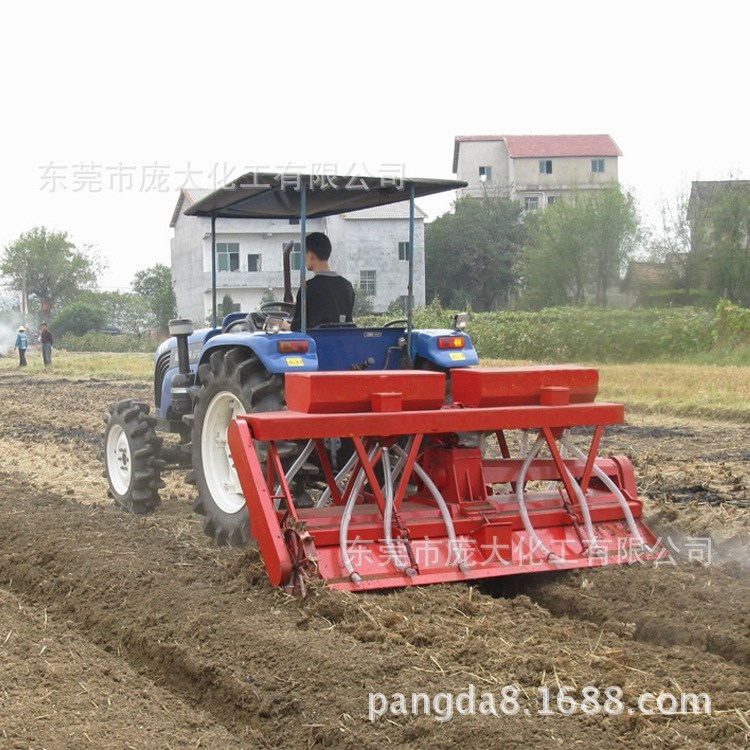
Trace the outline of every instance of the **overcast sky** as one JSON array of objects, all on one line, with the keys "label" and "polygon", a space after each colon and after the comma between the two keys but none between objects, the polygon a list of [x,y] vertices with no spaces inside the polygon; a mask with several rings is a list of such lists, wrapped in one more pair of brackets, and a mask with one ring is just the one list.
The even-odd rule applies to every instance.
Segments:
[{"label": "overcast sky", "polygon": [[[459,134],[543,134],[610,133],[621,148],[620,179],[634,191],[644,212],[653,214],[661,196],[671,200],[694,179],[747,178],[750,170],[750,138],[748,134],[748,6],[736,0],[707,2],[475,2],[331,2],[130,2],[125,3],[31,2],[3,5],[0,50],[3,101],[0,146],[2,161],[0,247],[35,225],[68,232],[79,246],[94,245],[108,265],[102,288],[127,288],[135,272],[159,262],[169,264],[170,218],[182,183],[211,188],[259,165],[271,170],[334,164],[342,171],[381,173],[401,164],[408,177],[451,177],[453,138]],[[432,219],[449,208],[450,198],[438,197],[419,202]]]}]

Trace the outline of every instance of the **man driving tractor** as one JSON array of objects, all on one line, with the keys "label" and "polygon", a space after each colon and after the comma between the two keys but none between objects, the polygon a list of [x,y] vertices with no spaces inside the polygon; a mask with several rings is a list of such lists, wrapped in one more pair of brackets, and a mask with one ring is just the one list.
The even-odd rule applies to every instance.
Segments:
[{"label": "man driving tractor", "polygon": [[[330,268],[329,261],[332,250],[330,239],[321,232],[307,234],[305,244],[305,261],[307,271],[312,272],[316,275],[306,282],[306,316],[307,328],[311,329],[326,324],[352,322],[354,299],[354,290],[352,284],[345,278]],[[286,330],[301,331],[301,299],[298,291],[292,319],[282,327]]]}]

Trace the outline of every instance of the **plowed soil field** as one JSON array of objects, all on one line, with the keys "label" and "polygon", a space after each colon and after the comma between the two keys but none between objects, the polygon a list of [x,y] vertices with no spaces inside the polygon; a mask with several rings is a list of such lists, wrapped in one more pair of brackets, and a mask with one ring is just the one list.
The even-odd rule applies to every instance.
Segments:
[{"label": "plowed soil field", "polygon": [[[632,455],[650,521],[671,552],[661,563],[498,580],[480,585],[454,584],[367,595],[334,594],[322,589],[303,601],[269,587],[257,551],[214,548],[191,511],[193,491],[177,470],[167,474],[160,511],[142,519],[114,509],[101,474],[102,414],[110,403],[126,398],[150,401],[149,382],[62,379],[38,372],[24,375],[5,369],[0,380],[0,749],[36,750],[338,747],[343,749],[424,748],[744,748],[750,743],[750,507],[750,457],[747,426],[628,414],[628,424],[608,434],[603,452]],[[644,705],[656,711],[656,695],[708,694],[712,711],[688,715],[644,714],[636,701],[644,693],[654,694]],[[401,716],[395,695],[404,693],[409,710],[412,692],[424,692],[430,700],[431,714]],[[559,711],[555,695],[566,685],[579,704],[573,716]],[[472,693],[477,701],[456,702],[449,721],[445,693]],[[606,687],[621,690],[622,712],[604,705]],[[579,705],[586,686],[601,690],[597,704]],[[494,695],[496,715],[483,715],[479,695]],[[371,722],[369,693],[375,709],[388,699],[386,714]],[[541,716],[543,689],[551,691],[550,711]]]}]

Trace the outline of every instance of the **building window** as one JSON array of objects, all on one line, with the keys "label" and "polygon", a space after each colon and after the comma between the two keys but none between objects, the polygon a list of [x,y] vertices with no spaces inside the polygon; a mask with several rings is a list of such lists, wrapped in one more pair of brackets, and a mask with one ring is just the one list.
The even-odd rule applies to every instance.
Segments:
[{"label": "building window", "polygon": [[591,159],[591,171],[594,173],[604,173],[605,169],[605,159]]},{"label": "building window", "polygon": [[262,256],[259,254],[247,254],[247,268],[248,272],[260,272],[262,269]]},{"label": "building window", "polygon": [[[295,242],[290,257],[290,264],[291,270],[296,271],[300,271],[301,257],[301,242]],[[286,243],[282,243],[282,251],[284,247],[285,247]],[[260,267],[257,269],[260,270]]]},{"label": "building window", "polygon": [[217,261],[217,271],[239,271],[239,243],[216,243]]},{"label": "building window", "polygon": [[359,288],[364,295],[376,295],[376,270],[362,270],[360,273]]},{"label": "building window", "polygon": [[539,209],[539,196],[528,196],[524,198],[524,211],[535,211]]},{"label": "building window", "polygon": [[552,160],[539,160],[539,174],[552,174],[553,172],[552,164]]},{"label": "building window", "polygon": [[409,261],[409,242],[398,242],[398,257],[400,261]]},{"label": "building window", "polygon": [[550,206],[554,204],[557,200],[557,196],[548,196],[547,199],[547,205]]},{"label": "building window", "polygon": [[298,218],[292,218],[288,220],[290,225],[299,225],[300,223],[300,219]]},{"label": "building window", "polygon": [[479,178],[480,182],[491,182],[492,178],[492,166],[479,166]]}]

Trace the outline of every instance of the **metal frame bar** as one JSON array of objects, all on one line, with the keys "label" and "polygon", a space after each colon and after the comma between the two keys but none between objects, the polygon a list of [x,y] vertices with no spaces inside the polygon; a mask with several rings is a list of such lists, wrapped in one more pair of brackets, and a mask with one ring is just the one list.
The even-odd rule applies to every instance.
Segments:
[{"label": "metal frame bar", "polygon": [[305,334],[307,330],[306,311],[307,307],[306,300],[306,232],[307,210],[307,185],[303,182],[301,187],[300,206],[300,231],[301,239],[300,243],[301,247],[300,264],[300,288],[299,292],[300,298],[301,330],[301,334]]},{"label": "metal frame bar", "polygon": [[410,359],[412,359],[411,348],[413,325],[413,295],[414,273],[414,240],[415,218],[415,189],[413,185],[410,189],[409,212],[409,229],[408,264],[407,305],[407,352]]},{"label": "metal frame bar", "polygon": [[216,215],[212,213],[211,220],[211,234],[212,256],[212,327],[217,329],[217,317],[216,313],[217,309],[217,269],[216,246]]},{"label": "metal frame bar", "polygon": [[247,422],[256,440],[301,439],[305,440],[332,437],[375,436],[395,436],[404,434],[404,425],[408,425],[409,434],[441,434],[457,432],[492,431],[511,429],[567,428],[571,426],[621,424],[624,417],[623,405],[606,403],[558,406],[519,406],[486,408],[444,409],[419,411],[348,413],[322,413],[312,414],[290,411],[245,414],[237,417],[239,421]]}]

